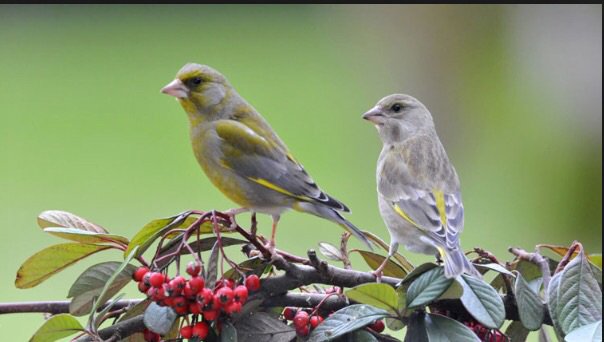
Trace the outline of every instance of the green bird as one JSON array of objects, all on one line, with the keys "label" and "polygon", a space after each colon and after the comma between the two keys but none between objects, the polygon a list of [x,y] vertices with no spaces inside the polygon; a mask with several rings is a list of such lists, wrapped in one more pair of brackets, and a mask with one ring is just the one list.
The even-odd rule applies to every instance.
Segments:
[{"label": "green bird", "polygon": [[[382,99],[362,117],[375,125],[383,143],[383,147],[378,159],[376,174],[379,210],[391,236],[389,258],[396,252],[400,243],[412,252],[436,255],[439,260],[444,260],[445,277],[452,278],[464,273],[480,277],[480,274],[466,258],[460,247],[460,235],[464,227],[464,212],[458,175],[453,167],[437,134],[431,114],[421,102],[409,95],[393,94]],[[386,260],[375,272],[380,275]]]},{"label": "green bird", "polygon": [[180,69],[174,80],[163,88],[160,92],[176,97],[188,116],[190,124],[190,138],[196,159],[212,183],[226,196],[241,207],[230,211],[232,215],[248,211],[271,215],[273,220],[271,239],[267,247],[274,252],[276,230],[279,219],[283,212],[290,209],[312,214],[339,224],[369,246],[368,240],[360,230],[342,216],[340,212],[351,212],[346,205],[322,191],[308,174],[303,167],[291,154],[286,146],[267,122],[244,98],[240,96],[223,75],[209,66],[190,63]]}]

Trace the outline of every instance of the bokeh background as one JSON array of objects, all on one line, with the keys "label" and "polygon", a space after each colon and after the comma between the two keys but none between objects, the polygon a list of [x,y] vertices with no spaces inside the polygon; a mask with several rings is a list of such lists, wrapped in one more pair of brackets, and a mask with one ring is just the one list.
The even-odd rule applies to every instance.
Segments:
[{"label": "bokeh background", "polygon": [[[14,277],[19,265],[35,251],[62,240],[44,234],[35,224],[36,215],[46,209],[65,209],[107,227],[110,231],[130,237],[148,221],[190,209],[227,209],[234,205],[213,188],[196,163],[189,143],[187,118],[177,102],[158,92],[184,63],[192,61],[211,65],[225,74],[240,93],[261,112],[322,187],[354,209],[350,219],[359,226],[389,239],[377,210],[375,187],[375,164],[381,145],[374,129],[359,116],[385,95],[401,91],[418,97],[432,112],[441,138],[460,176],[466,211],[466,228],[461,242],[465,249],[480,245],[506,260],[508,245],[532,249],[536,243],[570,244],[575,238],[583,242],[590,253],[602,251],[602,9],[601,5],[413,6],[5,6],[0,7],[0,301],[64,299],[69,285],[83,269],[102,260],[116,260],[121,256],[115,251],[91,258],[59,274],[32,290],[15,290]],[[290,213],[282,217],[277,245],[300,255],[320,241],[336,243],[342,231],[331,223],[304,214]],[[0,316],[2,340],[26,341],[43,321],[41,314]],[[260,217],[261,232],[269,233],[269,218]],[[431,257],[406,254],[413,262],[426,262]],[[367,268],[356,258],[356,268]]]}]

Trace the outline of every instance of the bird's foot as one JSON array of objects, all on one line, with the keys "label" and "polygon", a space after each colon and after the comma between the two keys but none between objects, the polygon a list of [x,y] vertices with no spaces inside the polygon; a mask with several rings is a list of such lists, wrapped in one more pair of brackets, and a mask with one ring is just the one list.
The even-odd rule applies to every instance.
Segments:
[{"label": "bird's foot", "polygon": [[229,218],[231,223],[229,227],[227,228],[230,230],[235,230],[238,226],[236,219],[235,220],[236,215],[249,211],[249,209],[245,208],[233,208],[224,212]]},{"label": "bird's foot", "polygon": [[276,250],[275,241],[271,239],[264,245],[265,248],[269,253],[271,257],[272,258],[275,254],[276,256]]},{"label": "bird's foot", "polygon": [[382,278],[383,274],[383,272],[382,270],[378,268],[372,272],[373,275],[376,279],[376,283],[381,283]]}]

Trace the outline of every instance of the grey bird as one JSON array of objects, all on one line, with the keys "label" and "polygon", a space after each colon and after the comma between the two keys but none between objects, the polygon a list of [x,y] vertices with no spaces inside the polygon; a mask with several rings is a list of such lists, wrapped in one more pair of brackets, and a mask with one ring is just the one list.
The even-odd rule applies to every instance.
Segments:
[{"label": "grey bird", "polygon": [[[376,174],[379,210],[390,234],[391,240],[388,258],[396,252],[400,243],[411,252],[436,255],[437,259],[444,261],[444,272],[446,277],[454,278],[463,273],[480,277],[480,273],[466,258],[460,247],[460,235],[464,227],[464,212],[458,175],[453,167],[437,134],[431,114],[423,104],[412,96],[401,94],[394,94],[385,97],[361,117],[374,124],[383,143],[383,147],[378,159]],[[380,277],[387,260],[374,272]]]}]

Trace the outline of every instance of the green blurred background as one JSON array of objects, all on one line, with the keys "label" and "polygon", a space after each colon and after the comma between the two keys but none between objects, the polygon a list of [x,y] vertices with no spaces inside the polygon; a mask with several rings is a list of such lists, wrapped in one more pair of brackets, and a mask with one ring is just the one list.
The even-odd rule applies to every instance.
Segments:
[{"label": "green blurred background", "polygon": [[[377,210],[375,187],[375,164],[381,145],[374,129],[359,116],[384,96],[398,91],[416,96],[432,111],[439,134],[461,178],[466,212],[466,229],[461,243],[466,250],[478,245],[507,260],[508,245],[532,249],[536,243],[568,244],[578,238],[590,252],[601,252],[602,202],[602,13],[601,5],[497,6],[4,6],[0,7],[0,221],[2,227],[0,301],[64,299],[69,285],[83,269],[101,260],[116,260],[121,256],[115,252],[98,255],[61,273],[32,290],[15,290],[14,277],[19,265],[35,251],[62,240],[43,234],[34,221],[38,213],[49,208],[68,210],[129,238],[149,220],[191,209],[227,209],[234,205],[210,185],[194,159],[188,139],[188,121],[176,101],[158,92],[186,61],[208,64],[224,73],[243,96],[261,112],[321,186],[354,209],[350,219],[359,226],[389,238]],[[337,226],[309,215],[289,213],[282,218],[278,235],[279,247],[301,255],[320,240],[337,243],[341,231]],[[2,340],[25,341],[44,320],[39,314],[0,316]],[[260,217],[261,232],[269,233],[269,218]],[[405,254],[414,262],[426,262],[431,257]],[[356,268],[367,268],[355,258]]]}]

